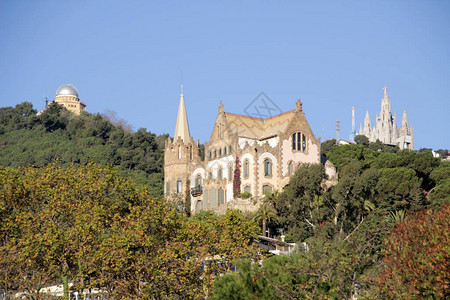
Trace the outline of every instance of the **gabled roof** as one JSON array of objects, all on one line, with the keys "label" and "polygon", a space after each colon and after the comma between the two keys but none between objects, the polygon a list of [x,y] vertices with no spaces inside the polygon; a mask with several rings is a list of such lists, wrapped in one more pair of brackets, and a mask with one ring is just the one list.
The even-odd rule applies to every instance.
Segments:
[{"label": "gabled roof", "polygon": [[237,133],[239,137],[244,137],[254,139],[263,139],[278,135],[285,131],[296,110],[292,110],[287,112],[274,116],[265,119],[230,113],[224,113],[230,129],[233,133]]}]

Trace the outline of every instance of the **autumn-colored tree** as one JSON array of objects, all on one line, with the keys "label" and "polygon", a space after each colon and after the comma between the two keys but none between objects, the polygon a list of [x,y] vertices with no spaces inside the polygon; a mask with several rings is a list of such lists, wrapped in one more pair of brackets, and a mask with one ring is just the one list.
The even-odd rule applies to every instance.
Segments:
[{"label": "autumn-colored tree", "polygon": [[41,288],[54,283],[63,283],[67,299],[69,280],[75,285],[71,289],[80,290],[100,287],[101,291],[116,299],[125,298],[168,297],[191,298],[201,298],[206,296],[216,276],[216,262],[228,267],[241,257],[252,257],[258,252],[252,242],[257,230],[256,224],[246,220],[239,211],[229,210],[224,216],[202,219],[188,218],[165,200],[151,197],[147,189],[117,175],[114,168],[95,165],[63,167],[56,163],[42,168],[29,167],[21,169],[0,168],[0,287],[9,295],[17,291],[32,299],[39,299]]},{"label": "autumn-colored tree", "polygon": [[398,224],[384,244],[385,249],[384,270],[378,277],[378,283],[384,297],[389,298],[405,299],[420,298],[436,298],[449,299],[450,293],[450,205],[444,204],[439,208],[423,210],[414,215],[410,215],[404,222]]}]

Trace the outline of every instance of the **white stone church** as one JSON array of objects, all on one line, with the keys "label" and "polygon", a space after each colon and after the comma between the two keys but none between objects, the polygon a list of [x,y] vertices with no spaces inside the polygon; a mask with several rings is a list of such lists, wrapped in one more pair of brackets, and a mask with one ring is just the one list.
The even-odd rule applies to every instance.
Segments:
[{"label": "white stone church", "polygon": [[387,94],[387,87],[383,87],[384,93],[381,103],[381,111],[379,115],[376,115],[376,125],[372,128],[368,110],[366,114],[364,122],[364,127],[361,123],[360,127],[359,134],[367,136],[370,142],[375,142],[378,138],[382,143],[399,147],[401,149],[405,149],[414,150],[414,145],[413,128],[409,126],[406,111],[404,110],[401,122],[401,127],[397,128],[396,115],[391,113],[391,105],[390,100]]}]

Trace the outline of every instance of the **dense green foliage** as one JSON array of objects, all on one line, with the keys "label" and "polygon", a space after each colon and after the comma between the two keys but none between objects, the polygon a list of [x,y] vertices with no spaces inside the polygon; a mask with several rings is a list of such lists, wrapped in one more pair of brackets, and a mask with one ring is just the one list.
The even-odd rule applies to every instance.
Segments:
[{"label": "dense green foliage", "polygon": [[[32,298],[39,298],[39,288],[52,283],[73,281],[76,289],[99,287],[115,298],[184,298],[249,299],[350,298],[356,294],[359,299],[390,298],[448,298],[450,245],[449,226],[450,183],[450,162],[442,162],[425,149],[417,152],[398,149],[378,142],[372,143],[363,136],[354,137],[357,144],[337,146],[333,140],[323,143],[322,152],[336,167],[339,175],[338,183],[333,186],[325,185],[326,175],[323,165],[301,165],[282,193],[266,194],[259,210],[250,217],[231,210],[221,217],[207,211],[189,217],[189,198],[180,197],[179,203],[168,203],[156,196],[162,196],[162,175],[164,136],[156,136],[142,128],[133,134],[99,116],[86,113],[76,116],[56,105],[52,105],[38,116],[29,102],[0,109],[0,270],[0,289],[7,291],[22,291]],[[257,264],[259,258],[253,238],[261,233],[257,225],[262,227],[262,235],[282,229],[288,241],[297,242],[297,248],[291,257],[270,257]],[[240,194],[240,165],[237,159],[233,183],[234,194]],[[238,264],[239,272],[229,273],[235,262],[243,258]]]},{"label": "dense green foliage", "polygon": [[133,133],[128,132],[120,126],[115,126],[98,114],[94,115],[84,112],[78,117],[59,105],[52,104],[38,116],[30,103],[25,102],[12,107],[0,108],[0,165],[5,166],[17,167],[30,165],[44,166],[56,160],[65,165],[73,163],[83,165],[90,162],[117,166],[121,175],[132,177],[138,183],[148,185],[153,196],[159,196],[163,195],[163,154],[164,142],[168,135],[157,136],[143,129]]},{"label": "dense green foliage", "polygon": [[15,169],[0,167],[0,270],[0,288],[7,296],[19,291],[32,300],[43,296],[38,293],[42,287],[52,284],[71,281],[75,284],[72,290],[80,290],[97,287],[114,299],[149,298],[203,298],[209,293],[215,276],[230,269],[233,263],[240,257],[253,258],[258,250],[252,243],[258,227],[244,218],[240,212],[230,210],[221,216],[207,213],[188,218],[164,200],[151,197],[148,191],[128,180],[119,177],[113,169],[93,164],[62,167],[56,163],[40,168],[31,167]]},{"label": "dense green foliage", "polygon": [[[336,166],[339,173],[338,184],[328,187],[323,182],[327,179],[322,165],[301,165],[281,194],[266,198],[265,204],[273,206],[277,213],[277,224],[271,225],[283,228],[287,239],[298,243],[297,252],[290,257],[271,257],[258,264],[252,264],[248,261],[240,263],[241,271],[237,274],[229,274],[216,281],[214,295],[218,299],[233,295],[237,298],[285,299],[314,298],[350,298],[355,294],[361,299],[396,297],[404,298],[429,297],[443,297],[449,282],[448,266],[450,254],[448,229],[449,225],[448,212],[435,221],[430,217],[416,219],[415,214],[431,207],[444,210],[450,202],[450,164],[433,157],[431,151],[415,151],[400,150],[378,143],[370,143],[360,136],[356,145],[334,145],[333,141],[325,145],[327,158]],[[422,237],[427,237],[427,247],[417,245]],[[407,230],[421,231],[419,235],[408,235]],[[426,255],[434,256],[425,260]]]}]

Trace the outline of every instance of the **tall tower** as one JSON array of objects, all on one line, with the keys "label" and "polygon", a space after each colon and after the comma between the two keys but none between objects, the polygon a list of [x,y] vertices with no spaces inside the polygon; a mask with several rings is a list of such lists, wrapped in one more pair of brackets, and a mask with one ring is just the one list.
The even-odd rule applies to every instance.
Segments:
[{"label": "tall tower", "polygon": [[387,94],[387,87],[383,87],[384,93],[381,104],[381,110],[379,115],[377,115],[376,122],[375,134],[376,138],[380,140],[382,143],[394,145],[396,144],[396,116],[392,114],[391,109],[390,100]]},{"label": "tall tower", "polygon": [[356,135],[355,122],[355,107],[352,107],[352,131],[350,133],[350,141],[352,141],[353,142]]},{"label": "tall tower", "polygon": [[397,145],[402,149],[408,149],[413,150],[414,148],[413,130],[412,127],[413,126],[409,127],[408,119],[406,114],[406,110],[404,110],[401,122],[401,127],[398,128],[397,133],[398,138],[397,141]]},{"label": "tall tower", "polygon": [[340,121],[338,120],[336,120],[336,144],[339,145],[340,137]]},{"label": "tall tower", "polygon": [[188,193],[189,195],[189,178],[192,168],[196,165],[200,163],[199,146],[199,142],[194,142],[192,137],[190,136],[187,116],[184,96],[182,87],[174,136],[173,140],[169,137],[165,144],[164,177],[164,188],[165,194],[168,198],[181,197],[185,200]]}]

